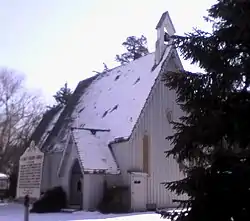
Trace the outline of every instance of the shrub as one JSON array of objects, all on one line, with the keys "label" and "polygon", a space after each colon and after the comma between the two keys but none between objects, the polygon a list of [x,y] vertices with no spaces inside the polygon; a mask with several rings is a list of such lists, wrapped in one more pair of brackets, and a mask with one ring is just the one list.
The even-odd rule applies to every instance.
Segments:
[{"label": "shrub", "polygon": [[98,207],[98,209],[100,212],[105,214],[110,213],[125,213],[129,211],[128,204],[128,200],[127,202],[126,196],[128,196],[128,192],[127,194],[128,189],[129,188],[125,187],[114,186],[110,188],[107,188],[105,185],[104,189],[104,193],[103,198]]},{"label": "shrub", "polygon": [[59,211],[67,206],[67,197],[65,192],[62,187],[58,186],[48,190],[42,195],[40,199],[39,199],[35,202],[34,203],[30,212],[37,213],[44,213],[57,212],[61,212]]}]

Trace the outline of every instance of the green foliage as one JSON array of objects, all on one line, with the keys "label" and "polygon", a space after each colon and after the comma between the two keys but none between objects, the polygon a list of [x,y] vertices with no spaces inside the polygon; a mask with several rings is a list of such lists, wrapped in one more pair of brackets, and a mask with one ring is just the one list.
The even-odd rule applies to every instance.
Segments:
[{"label": "green foliage", "polygon": [[[187,215],[183,213],[177,215],[177,221],[216,220],[224,221],[235,220],[245,220],[250,218],[250,209],[248,205],[250,182],[248,178],[250,174],[249,162],[250,158],[250,136],[249,132],[250,124],[249,114],[250,108],[250,94],[249,90],[250,80],[250,1],[220,0],[208,10],[208,16],[206,20],[213,23],[213,33],[208,33],[198,30],[183,36],[174,36],[172,40],[174,45],[179,48],[184,58],[191,60],[191,63],[195,63],[205,70],[204,74],[186,72],[188,71],[169,72],[164,75],[165,85],[177,92],[177,101],[185,114],[179,121],[173,123],[175,134],[169,137],[173,144],[173,148],[167,152],[167,156],[173,155],[178,162],[184,164],[187,177],[183,180],[164,184],[168,189],[179,194],[185,193],[189,196],[189,200],[181,204],[186,208],[191,208]],[[170,214],[165,214],[167,218]]]},{"label": "green foliage", "polygon": [[143,35],[139,38],[132,36],[128,37],[125,42],[122,43],[122,45],[126,48],[127,52],[120,55],[116,55],[116,61],[120,62],[121,64],[125,64],[137,59],[149,53],[147,46],[147,39]]},{"label": "green foliage", "polygon": [[72,95],[72,92],[70,88],[69,89],[67,83],[65,83],[64,87],[60,88],[60,90],[53,96],[58,104],[61,104],[66,105],[70,99]]}]

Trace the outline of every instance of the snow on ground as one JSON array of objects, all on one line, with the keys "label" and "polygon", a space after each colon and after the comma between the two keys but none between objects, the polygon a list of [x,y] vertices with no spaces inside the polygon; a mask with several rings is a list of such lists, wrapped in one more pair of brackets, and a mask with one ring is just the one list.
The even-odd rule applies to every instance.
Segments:
[{"label": "snow on ground", "polygon": [[[109,221],[144,221],[148,220],[153,221],[166,221],[168,220],[161,219],[159,214],[153,213],[139,213],[121,214],[117,215],[113,214],[108,215],[104,215],[97,212],[77,212],[73,213],[61,213],[39,214],[30,214],[30,216],[29,221],[81,221],[86,220],[95,221],[93,220],[102,221],[102,220]],[[2,203],[1,205],[0,203],[0,221],[23,221],[24,217],[24,209],[23,205],[19,204],[6,204]]]}]

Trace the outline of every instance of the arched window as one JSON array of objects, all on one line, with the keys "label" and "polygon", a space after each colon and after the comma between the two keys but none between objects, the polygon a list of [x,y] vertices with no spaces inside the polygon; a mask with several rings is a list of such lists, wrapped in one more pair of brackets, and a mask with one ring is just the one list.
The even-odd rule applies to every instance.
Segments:
[{"label": "arched window", "polygon": [[150,145],[149,137],[148,135],[144,135],[143,140],[143,172],[145,173],[149,173],[149,169],[150,165],[149,164],[150,157],[149,153],[150,155],[150,149],[149,151]]},{"label": "arched window", "polygon": [[81,180],[78,180],[77,185],[77,192],[82,192],[82,185]]}]

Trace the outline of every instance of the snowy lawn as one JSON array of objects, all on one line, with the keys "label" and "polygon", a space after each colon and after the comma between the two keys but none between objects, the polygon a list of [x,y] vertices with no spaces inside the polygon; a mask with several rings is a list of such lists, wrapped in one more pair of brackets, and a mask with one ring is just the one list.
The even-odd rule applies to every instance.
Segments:
[{"label": "snowy lawn", "polygon": [[[139,213],[121,214],[117,215],[113,214],[108,215],[104,215],[97,212],[76,212],[74,213],[66,213],[34,214],[30,214],[30,218],[29,221],[72,221],[95,220],[99,220],[99,221],[103,220],[108,221],[147,221],[147,220],[154,221],[166,221],[168,220],[161,219],[159,214],[153,213]],[[23,221],[23,206],[20,204],[0,204],[0,221]]]}]

